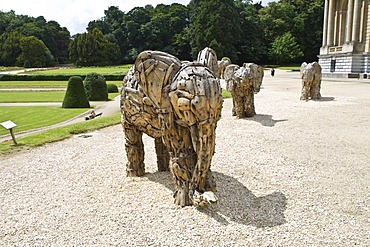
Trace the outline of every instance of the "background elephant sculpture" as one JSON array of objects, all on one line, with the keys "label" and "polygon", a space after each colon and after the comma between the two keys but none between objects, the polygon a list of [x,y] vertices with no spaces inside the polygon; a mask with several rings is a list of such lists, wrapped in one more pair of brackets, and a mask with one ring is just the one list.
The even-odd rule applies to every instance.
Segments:
[{"label": "background elephant sculpture", "polygon": [[258,93],[260,90],[264,76],[264,68],[261,66],[254,63],[245,63],[244,62],[243,67],[248,67],[251,71],[252,76],[253,86],[254,93]]},{"label": "background elephant sculpture", "polygon": [[218,121],[221,117],[222,101],[220,82],[206,66],[196,63],[188,63],[183,66],[177,58],[167,53],[156,51],[144,51],[138,55],[134,65],[124,79],[121,94],[121,101],[122,123],[124,129],[126,142],[125,146],[128,159],[127,176],[141,176],[145,174],[144,155],[144,149],[142,139],[142,133],[146,133],[155,139],[158,167],[159,171],[171,170],[175,185],[174,200],[176,205],[184,206],[191,205],[202,206],[218,200],[214,194],[216,187],[210,167],[215,148],[215,132]]},{"label": "background elephant sculpture", "polygon": [[321,90],[321,80],[322,76],[321,71],[321,67],[317,62],[313,62],[308,64],[305,62],[303,62],[300,69],[300,73],[302,81],[302,88],[300,100],[310,100],[308,99],[317,100],[321,98],[320,88]]},{"label": "background elephant sculpture", "polygon": [[218,61],[218,76],[220,79],[224,79],[224,72],[226,67],[231,64],[229,59],[223,59]]},{"label": "background elephant sculpture", "polygon": [[258,71],[256,66],[251,66],[251,64],[247,64],[245,63],[242,67],[232,64],[226,67],[224,75],[226,83],[226,89],[231,93],[233,100],[233,106],[232,115],[240,118],[251,117],[255,116],[254,95],[254,85],[255,81],[257,81],[256,77],[258,77]]},{"label": "background elephant sculpture", "polygon": [[218,62],[216,53],[212,48],[206,47],[198,53],[197,60],[197,62],[204,65],[210,69],[214,74],[214,75],[219,77],[219,73]]}]

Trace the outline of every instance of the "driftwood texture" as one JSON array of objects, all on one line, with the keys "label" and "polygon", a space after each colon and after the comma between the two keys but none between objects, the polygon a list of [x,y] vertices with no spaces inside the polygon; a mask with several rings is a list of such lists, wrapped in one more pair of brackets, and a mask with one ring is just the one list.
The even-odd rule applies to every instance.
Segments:
[{"label": "driftwood texture", "polygon": [[300,100],[310,100],[308,99],[316,100],[321,98],[321,92],[320,94],[321,86],[321,80],[322,76],[321,71],[321,67],[317,62],[313,62],[308,64],[305,62],[303,62],[300,69],[300,73],[302,81],[302,88]]},{"label": "driftwood texture", "polygon": [[204,65],[210,69],[214,75],[219,77],[219,70],[217,57],[216,53],[212,48],[206,47],[198,53],[197,60],[197,62]]},{"label": "driftwood texture", "polygon": [[224,60],[219,60],[218,63],[218,76],[220,79],[224,79],[224,73],[227,66],[230,65],[230,61],[228,60],[222,59]]},{"label": "driftwood texture", "polygon": [[145,172],[142,133],[145,133],[154,138],[156,147],[158,168],[161,172],[170,169],[175,183],[175,204],[182,206],[193,205],[202,206],[217,200],[213,192],[217,190],[210,168],[215,146],[215,131],[217,122],[221,117],[222,101],[220,82],[206,66],[196,63],[188,63],[182,66],[180,61],[169,54],[157,51],[143,51],[137,58],[134,65],[124,79],[121,95],[122,124],[124,129],[126,141],[126,151],[128,159],[127,170],[127,176],[142,176]]},{"label": "driftwood texture", "polygon": [[251,71],[252,78],[250,79],[252,80],[254,93],[258,93],[260,90],[262,83],[264,75],[264,68],[261,66],[254,63],[245,63],[244,62],[243,67],[249,68]]},{"label": "driftwood texture", "polygon": [[257,68],[259,68],[253,64],[245,64],[241,67],[234,64],[232,64],[226,67],[224,75],[226,83],[226,89],[231,93],[233,100],[233,106],[232,115],[239,118],[252,117],[257,113],[255,113],[254,96],[255,91],[254,88],[254,83],[259,82],[260,78],[260,73]]}]

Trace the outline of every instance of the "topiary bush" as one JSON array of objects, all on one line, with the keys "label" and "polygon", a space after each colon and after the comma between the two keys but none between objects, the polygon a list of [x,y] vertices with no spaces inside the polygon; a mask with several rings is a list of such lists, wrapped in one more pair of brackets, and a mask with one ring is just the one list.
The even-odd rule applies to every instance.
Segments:
[{"label": "topiary bush", "polygon": [[113,84],[107,84],[107,92],[110,93],[115,93],[119,92],[117,85]]},{"label": "topiary bush", "polygon": [[88,99],[87,100],[85,89],[83,83],[83,79],[79,76],[71,76],[68,82],[67,88],[62,105],[62,108],[90,108],[90,105]]},{"label": "topiary bush", "polygon": [[97,73],[90,73],[86,75],[84,82],[84,86],[86,91],[86,95],[88,99],[88,100],[101,101],[107,101],[108,99],[108,94],[106,80],[103,76]]}]

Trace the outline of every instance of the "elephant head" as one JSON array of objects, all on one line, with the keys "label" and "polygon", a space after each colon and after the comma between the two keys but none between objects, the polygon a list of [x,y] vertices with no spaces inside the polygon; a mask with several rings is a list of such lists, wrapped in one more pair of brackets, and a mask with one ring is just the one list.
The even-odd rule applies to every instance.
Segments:
[{"label": "elephant head", "polygon": [[251,79],[253,83],[253,87],[254,93],[258,93],[260,90],[264,75],[264,71],[263,67],[254,63],[244,63],[242,67],[249,68],[251,76]]}]

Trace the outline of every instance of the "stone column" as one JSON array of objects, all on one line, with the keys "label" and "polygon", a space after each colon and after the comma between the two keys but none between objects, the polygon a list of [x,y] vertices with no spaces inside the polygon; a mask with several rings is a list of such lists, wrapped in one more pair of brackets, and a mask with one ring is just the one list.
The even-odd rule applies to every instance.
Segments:
[{"label": "stone column", "polygon": [[347,18],[347,22],[346,39],[346,43],[350,43],[351,41],[352,36],[352,32],[353,14],[353,6],[354,0],[349,0],[348,3]]},{"label": "stone column", "polygon": [[327,44],[328,46],[332,46],[333,45],[334,31],[335,8],[334,0],[329,0],[329,4],[328,19],[328,29],[327,40]]},{"label": "stone column", "polygon": [[359,24],[360,19],[360,15],[361,1],[359,0],[355,0],[354,5],[354,14],[353,18],[352,33],[352,41],[359,41],[359,32],[360,22]]},{"label": "stone column", "polygon": [[324,48],[327,44],[327,37],[328,21],[328,14],[329,4],[329,0],[325,0],[324,10],[324,14],[323,31],[323,36],[322,45]]}]

